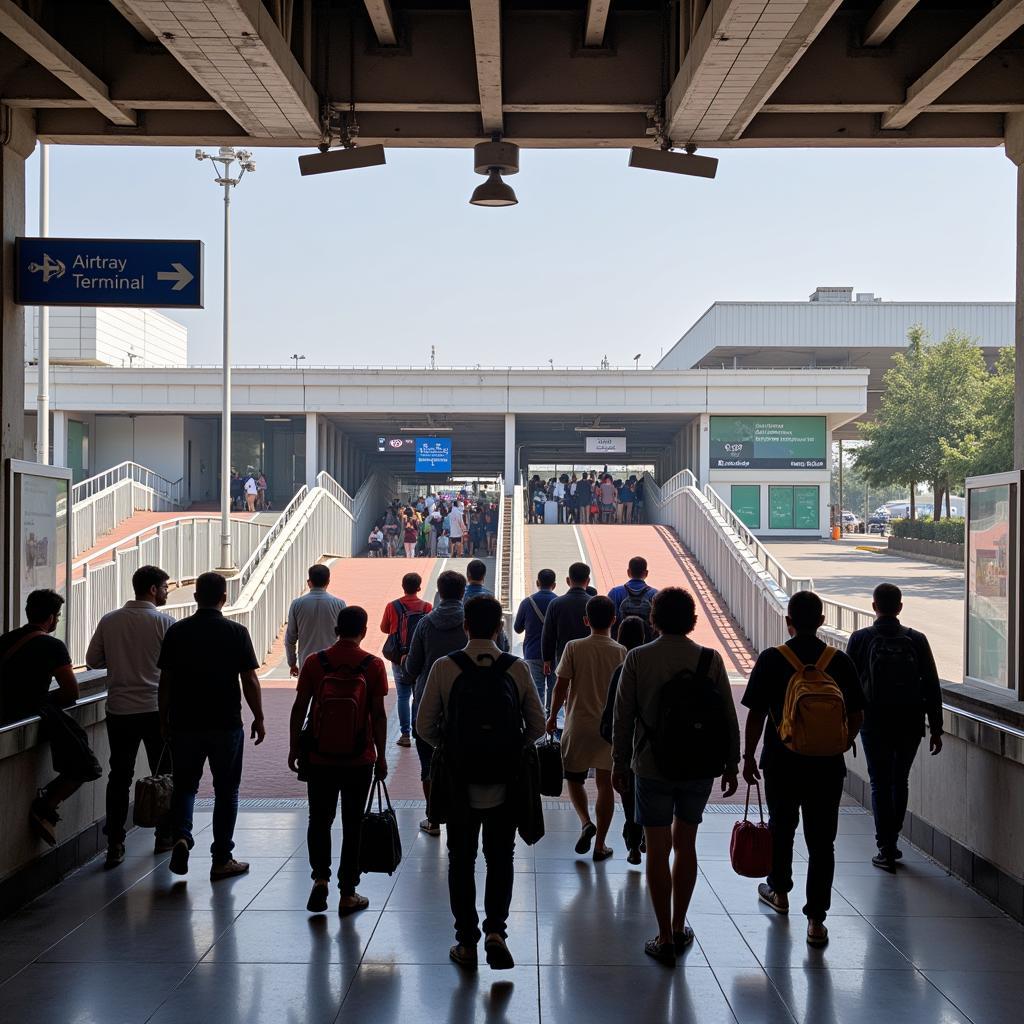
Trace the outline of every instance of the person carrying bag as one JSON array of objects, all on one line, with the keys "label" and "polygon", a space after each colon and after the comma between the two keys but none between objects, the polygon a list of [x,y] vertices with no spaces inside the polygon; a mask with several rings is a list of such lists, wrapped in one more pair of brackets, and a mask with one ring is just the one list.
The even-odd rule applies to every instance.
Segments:
[{"label": "person carrying bag", "polygon": [[169,746],[165,743],[153,774],[135,781],[133,823],[137,826],[145,828],[157,828],[164,823],[170,811],[173,788],[173,778],[171,762],[168,756],[168,769],[166,773],[161,772],[165,756],[169,755]]},{"label": "person carrying bag", "polygon": [[749,820],[749,802],[751,786],[747,786],[743,820],[734,823],[730,843],[730,858],[734,871],[741,876],[755,878],[767,877],[771,873],[772,857],[772,838],[770,828],[764,820],[760,787],[759,783],[755,783],[757,794],[757,803],[760,821],[756,823]]}]

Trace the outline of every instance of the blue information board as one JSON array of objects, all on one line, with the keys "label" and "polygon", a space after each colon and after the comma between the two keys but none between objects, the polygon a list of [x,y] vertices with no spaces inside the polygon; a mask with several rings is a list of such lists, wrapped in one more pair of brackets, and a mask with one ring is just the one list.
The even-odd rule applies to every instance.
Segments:
[{"label": "blue information board", "polygon": [[17,238],[15,249],[15,302],[20,305],[203,308],[202,272],[203,242],[196,240],[78,239],[48,238]]},{"label": "blue information board", "polygon": [[452,440],[448,438],[428,438],[416,438],[415,465],[415,472],[420,473],[450,473],[452,469]]}]

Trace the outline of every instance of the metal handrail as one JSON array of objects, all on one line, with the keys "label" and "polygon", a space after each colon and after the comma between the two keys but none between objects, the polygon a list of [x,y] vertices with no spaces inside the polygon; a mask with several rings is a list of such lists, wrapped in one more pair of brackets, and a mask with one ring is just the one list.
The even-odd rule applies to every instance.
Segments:
[{"label": "metal handrail", "polygon": [[304,484],[281,512],[275,522],[266,535],[236,576],[232,577],[229,581],[229,602],[235,599],[271,546],[280,535],[308,492],[308,488]]},{"label": "metal handrail", "polygon": [[182,478],[172,481],[136,462],[128,460],[81,481],[72,487],[72,505],[80,503],[110,487],[127,480],[131,480],[158,493],[173,503],[180,506]]},{"label": "metal handrail", "polygon": [[498,482],[498,515],[495,557],[495,597],[507,611],[508,601],[503,599],[509,597],[510,581],[506,577],[504,570],[504,529],[506,517],[505,506],[505,488],[504,479],[500,478]]}]

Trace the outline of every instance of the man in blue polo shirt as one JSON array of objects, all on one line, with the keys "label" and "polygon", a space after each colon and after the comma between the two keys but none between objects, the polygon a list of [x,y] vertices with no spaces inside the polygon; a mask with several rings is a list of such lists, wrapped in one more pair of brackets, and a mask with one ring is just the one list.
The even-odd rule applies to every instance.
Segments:
[{"label": "man in blue polo shirt", "polygon": [[550,569],[542,569],[538,574],[535,593],[523,600],[519,606],[513,628],[516,633],[525,633],[523,644],[523,657],[527,663],[545,713],[549,712],[551,698],[557,679],[553,672],[545,676],[541,642],[547,607],[556,596],[554,592],[556,573]]},{"label": "man in blue polo shirt", "polygon": [[[616,620],[612,628],[613,639],[617,634],[617,626],[628,616],[635,615],[643,619],[646,642],[652,640],[654,636],[653,628],[650,621],[650,613],[657,590],[647,584],[648,566],[646,559],[640,556],[635,556],[629,560],[627,569],[628,579],[626,583],[612,588],[607,595],[616,607]],[[628,603],[623,607],[628,598]]]}]

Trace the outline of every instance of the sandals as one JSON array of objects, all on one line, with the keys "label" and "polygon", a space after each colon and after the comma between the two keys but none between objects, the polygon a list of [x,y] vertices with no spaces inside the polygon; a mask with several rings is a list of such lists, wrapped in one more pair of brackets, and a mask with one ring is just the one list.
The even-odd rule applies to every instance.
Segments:
[{"label": "sandals", "polygon": [[644,950],[645,954],[666,966],[673,967],[676,965],[676,950],[674,944],[662,943],[655,937],[645,943]]},{"label": "sandals", "polygon": [[614,851],[608,847],[602,847],[600,848],[595,848],[593,855],[593,862],[601,862],[612,857]]},{"label": "sandals", "polygon": [[693,944],[695,937],[693,930],[689,926],[685,926],[682,930],[673,932],[673,942],[676,953],[680,954]]}]

